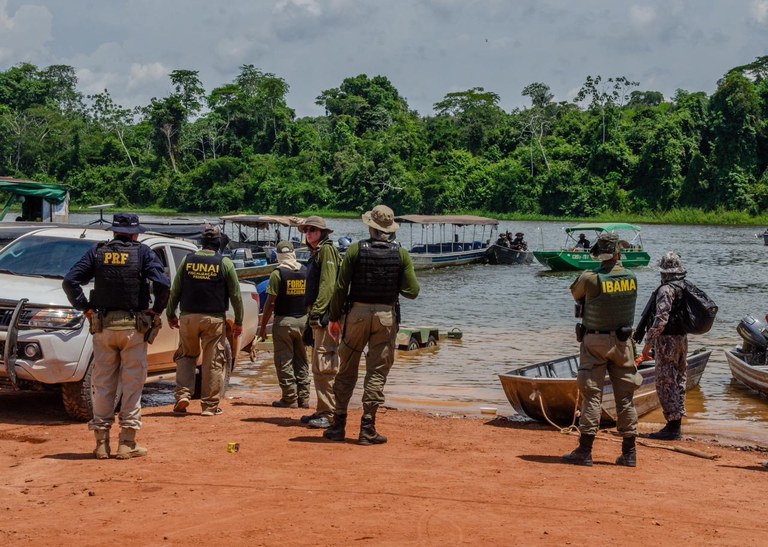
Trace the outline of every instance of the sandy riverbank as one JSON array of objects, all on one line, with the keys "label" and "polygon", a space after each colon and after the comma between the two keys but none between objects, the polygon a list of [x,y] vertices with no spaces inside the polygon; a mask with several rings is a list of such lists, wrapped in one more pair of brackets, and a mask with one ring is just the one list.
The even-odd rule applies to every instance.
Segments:
[{"label": "sandy riverbank", "polygon": [[[639,468],[627,469],[612,464],[621,446],[608,441],[596,442],[594,468],[561,465],[559,456],[574,447],[576,440],[536,424],[518,424],[504,420],[439,418],[417,413],[389,410],[379,418],[380,430],[391,438],[389,444],[364,448],[353,443],[360,411],[353,414],[346,444],[322,442],[319,433],[299,425],[300,410],[281,410],[247,399],[227,400],[224,415],[211,418],[173,415],[169,407],[145,408],[145,426],[140,438],[150,451],[147,458],[124,461],[91,459],[92,439],[83,425],[56,420],[56,410],[45,410],[46,394],[5,394],[0,412],[0,515],[0,541],[4,544],[64,544],[99,545],[114,541],[139,545],[212,543],[226,545],[257,544],[461,544],[704,544],[749,545],[763,543],[768,526],[766,522],[768,471],[759,465],[766,455],[689,440],[677,444],[718,455],[713,461],[662,450],[639,447]],[[239,453],[227,453],[227,442],[240,442]]]}]

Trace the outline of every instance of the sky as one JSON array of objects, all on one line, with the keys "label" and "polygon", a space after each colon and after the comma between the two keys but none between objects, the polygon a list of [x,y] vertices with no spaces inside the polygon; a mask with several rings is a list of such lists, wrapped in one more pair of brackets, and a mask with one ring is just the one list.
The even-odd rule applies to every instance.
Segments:
[{"label": "sky", "polygon": [[284,78],[290,87],[288,103],[300,117],[324,114],[314,101],[322,91],[340,86],[344,78],[362,74],[387,76],[412,108],[424,115],[433,114],[433,105],[448,93],[480,87],[500,95],[500,106],[508,111],[529,104],[520,91],[531,82],[547,83],[558,101],[572,100],[588,75],[607,77],[624,76],[640,83],[638,89],[660,91],[669,99],[677,89],[713,93],[719,80],[729,69],[768,54],[768,0],[166,0],[0,0],[0,71],[25,61],[39,67],[64,63],[76,68],[80,91],[88,95],[108,89],[115,100],[124,106],[144,105],[171,92],[168,73],[177,69],[197,70],[207,91],[232,81],[244,63]]}]

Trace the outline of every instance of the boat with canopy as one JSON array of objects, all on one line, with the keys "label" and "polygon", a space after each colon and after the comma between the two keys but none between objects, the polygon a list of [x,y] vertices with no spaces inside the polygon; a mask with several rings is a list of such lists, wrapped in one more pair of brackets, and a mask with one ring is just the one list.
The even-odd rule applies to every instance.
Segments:
[{"label": "boat with canopy", "polygon": [[455,265],[460,265],[484,261],[488,246],[494,238],[494,234],[498,227],[498,220],[490,218],[468,215],[404,215],[395,217],[396,222],[409,226],[410,230],[400,230],[399,235],[405,232],[410,232],[410,244],[409,251],[416,270]]},{"label": "boat with canopy", "polygon": [[564,246],[558,250],[533,250],[534,257],[542,264],[555,271],[582,270],[595,269],[599,267],[600,262],[591,256],[589,247],[583,247],[579,245],[578,235],[584,233],[590,243],[594,244],[598,236],[602,233],[617,233],[621,239],[626,240],[629,244],[629,248],[621,250],[621,262],[623,266],[630,267],[647,266],[650,260],[650,255],[644,251],[640,234],[640,227],[625,223],[584,223],[564,229],[567,237]]}]

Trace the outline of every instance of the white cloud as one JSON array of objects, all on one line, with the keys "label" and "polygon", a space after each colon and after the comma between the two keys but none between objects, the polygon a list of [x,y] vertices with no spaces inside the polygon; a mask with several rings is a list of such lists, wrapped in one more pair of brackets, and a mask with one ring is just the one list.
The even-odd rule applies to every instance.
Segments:
[{"label": "white cloud", "polygon": [[768,23],[768,0],[753,0],[750,9],[750,13],[753,18],[760,24],[764,24]]},{"label": "white cloud", "polygon": [[298,11],[317,17],[322,14],[322,8],[317,0],[279,0],[275,6],[274,11],[277,13],[293,12]]},{"label": "white cloud", "polygon": [[653,6],[643,5],[632,5],[629,12],[631,21],[636,25],[643,27],[647,26],[655,21],[657,17],[656,11]]},{"label": "white cloud", "polygon": [[46,45],[52,38],[53,17],[48,8],[41,6],[23,5],[17,9],[15,13],[8,14],[8,0],[0,0],[0,65],[7,63],[14,64],[26,61],[36,63],[45,62],[49,56]]},{"label": "white cloud", "polygon": [[149,64],[135,63],[132,64],[129,71],[130,74],[128,84],[128,89],[134,89],[139,88],[156,83],[161,80],[165,81],[171,71],[159,62],[147,63]]}]

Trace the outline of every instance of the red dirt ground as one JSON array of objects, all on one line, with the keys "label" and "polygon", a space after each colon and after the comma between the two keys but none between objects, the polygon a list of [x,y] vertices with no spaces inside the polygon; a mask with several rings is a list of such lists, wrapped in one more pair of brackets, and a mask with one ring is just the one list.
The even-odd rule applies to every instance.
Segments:
[{"label": "red dirt ground", "polygon": [[[763,454],[687,440],[675,444],[719,455],[712,461],[663,450],[639,447],[639,467],[630,469],[613,465],[621,444],[597,440],[594,468],[566,466],[558,458],[576,445],[575,439],[542,426],[498,420],[440,418],[416,413],[390,410],[379,416],[378,429],[391,439],[387,445],[365,447],[355,444],[359,412],[351,414],[346,444],[324,442],[319,432],[300,425],[301,410],[278,409],[246,399],[225,401],[223,415],[206,419],[197,415],[175,416],[169,407],[146,408],[140,440],[150,451],[145,459],[96,461],[92,456],[92,437],[85,425],[62,421],[60,412],[45,394],[3,394],[0,404],[0,544],[59,544],[100,545],[116,542],[143,545],[181,544],[247,545],[424,544],[564,544],[568,545],[681,544],[763,545],[768,531],[768,470],[760,466]],[[227,442],[240,442],[239,453],[227,453]]]}]

